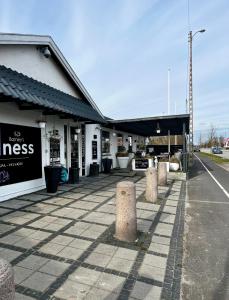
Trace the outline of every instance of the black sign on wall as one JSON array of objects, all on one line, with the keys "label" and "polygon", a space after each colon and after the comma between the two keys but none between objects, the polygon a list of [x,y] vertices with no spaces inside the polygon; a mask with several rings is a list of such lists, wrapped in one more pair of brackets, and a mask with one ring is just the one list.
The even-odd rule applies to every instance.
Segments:
[{"label": "black sign on wall", "polygon": [[138,169],[147,169],[149,166],[149,160],[147,159],[142,158],[144,159],[135,159],[135,168]]},{"label": "black sign on wall", "polygon": [[92,141],[92,158],[93,160],[98,158],[97,155],[98,157],[97,152],[97,141]]},{"label": "black sign on wall", "polygon": [[86,175],[85,174],[85,156],[86,152],[85,147],[85,125],[83,124],[81,125],[81,129],[82,145],[82,176]]},{"label": "black sign on wall", "polygon": [[0,186],[32,180],[37,179],[42,177],[42,171],[41,148],[41,130],[38,128],[0,123]]}]

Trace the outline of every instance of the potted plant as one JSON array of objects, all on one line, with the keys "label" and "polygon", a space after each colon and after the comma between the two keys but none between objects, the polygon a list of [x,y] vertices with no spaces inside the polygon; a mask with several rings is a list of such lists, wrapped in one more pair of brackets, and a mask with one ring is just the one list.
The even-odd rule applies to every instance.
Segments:
[{"label": "potted plant", "polygon": [[160,158],[159,162],[165,162],[166,164],[167,172],[169,172],[170,166],[169,158],[165,157],[161,158]]},{"label": "potted plant", "polygon": [[119,166],[122,170],[123,169],[127,168],[129,160],[129,153],[127,152],[125,147],[123,146],[119,146],[118,152],[116,153],[116,157],[118,161]]},{"label": "potted plant", "polygon": [[56,193],[60,180],[61,174],[61,165],[55,161],[55,158],[57,158],[59,154],[60,138],[60,137],[57,130],[54,130],[49,133],[50,134],[49,138],[50,146],[50,165],[45,166],[44,169],[45,173],[45,177],[47,192],[50,193]]},{"label": "potted plant", "polygon": [[179,163],[180,163],[178,159],[175,157],[171,157],[170,161],[169,170],[173,171],[177,171],[179,168]]}]

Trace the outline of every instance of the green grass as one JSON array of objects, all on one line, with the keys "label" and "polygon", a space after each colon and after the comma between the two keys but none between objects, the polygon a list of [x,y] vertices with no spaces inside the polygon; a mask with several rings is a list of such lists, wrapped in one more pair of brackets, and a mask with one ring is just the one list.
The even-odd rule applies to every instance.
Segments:
[{"label": "green grass", "polygon": [[218,156],[214,154],[204,152],[200,152],[200,155],[206,157],[210,158],[213,161],[218,164],[229,163],[229,159],[223,158]]}]

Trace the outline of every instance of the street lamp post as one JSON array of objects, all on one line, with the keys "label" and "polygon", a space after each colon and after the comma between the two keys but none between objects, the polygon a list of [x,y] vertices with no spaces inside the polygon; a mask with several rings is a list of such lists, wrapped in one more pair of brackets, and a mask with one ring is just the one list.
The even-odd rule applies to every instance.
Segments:
[{"label": "street lamp post", "polygon": [[193,88],[192,69],[192,43],[194,36],[198,33],[203,33],[207,30],[204,29],[203,29],[196,31],[193,35],[191,30],[189,33],[188,39],[189,45],[189,102],[188,102],[190,118],[189,127],[189,151],[191,155],[192,158],[193,154]]}]

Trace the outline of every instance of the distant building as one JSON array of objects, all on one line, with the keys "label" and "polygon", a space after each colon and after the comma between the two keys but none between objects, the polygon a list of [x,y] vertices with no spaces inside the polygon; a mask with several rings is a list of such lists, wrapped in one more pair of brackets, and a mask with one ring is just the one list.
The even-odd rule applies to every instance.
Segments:
[{"label": "distant building", "polygon": [[224,148],[229,149],[229,138],[225,138],[224,141]]}]

